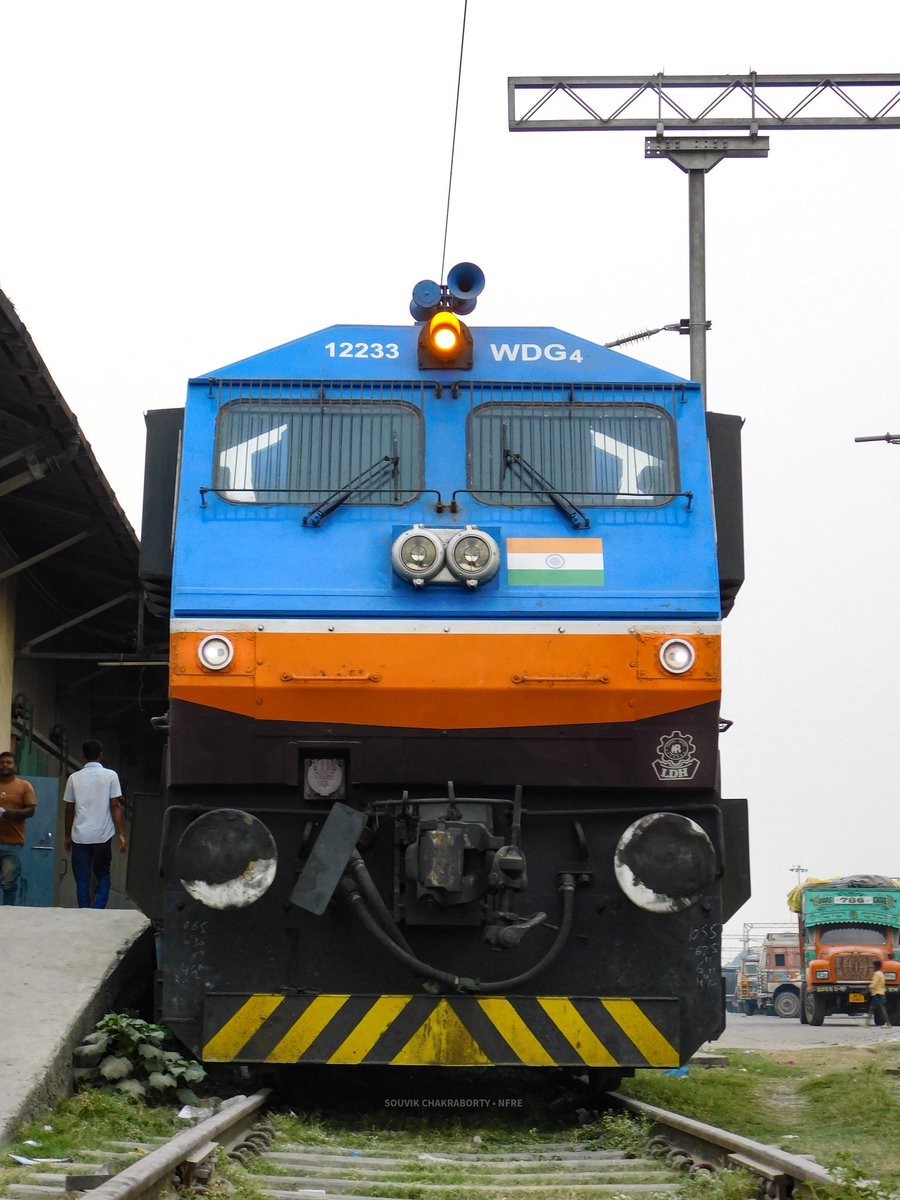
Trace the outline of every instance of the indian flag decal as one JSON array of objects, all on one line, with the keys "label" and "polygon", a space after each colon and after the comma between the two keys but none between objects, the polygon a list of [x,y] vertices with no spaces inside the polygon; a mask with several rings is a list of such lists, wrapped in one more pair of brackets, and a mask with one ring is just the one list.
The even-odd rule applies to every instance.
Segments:
[{"label": "indian flag decal", "polygon": [[536,586],[604,586],[604,570],[602,538],[508,538],[506,543],[508,584],[513,585]]}]

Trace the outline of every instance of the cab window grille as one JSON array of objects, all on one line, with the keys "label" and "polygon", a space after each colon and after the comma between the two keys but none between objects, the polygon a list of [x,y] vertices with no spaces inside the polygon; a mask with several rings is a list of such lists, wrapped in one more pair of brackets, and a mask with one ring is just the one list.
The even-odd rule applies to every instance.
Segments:
[{"label": "cab window grille", "polygon": [[222,381],[219,385],[220,410],[218,415],[213,490],[232,503],[311,505],[321,502],[356,481],[360,482],[343,502],[349,505],[369,504],[402,505],[417,497],[423,486],[424,433],[420,385],[303,382],[299,381]]},{"label": "cab window grille", "polygon": [[554,389],[503,389],[513,394],[474,404],[469,417],[468,442],[469,487],[477,500],[493,505],[544,505],[552,503],[540,479],[578,506],[660,506],[668,503],[680,490],[674,435],[674,396],[672,388],[641,389],[597,387]]}]

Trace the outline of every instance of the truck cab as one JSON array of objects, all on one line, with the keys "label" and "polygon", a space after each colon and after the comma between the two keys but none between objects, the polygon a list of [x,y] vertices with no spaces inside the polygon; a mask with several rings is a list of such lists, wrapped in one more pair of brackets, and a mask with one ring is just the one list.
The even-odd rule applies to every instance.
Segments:
[{"label": "truck cab", "polygon": [[868,984],[876,967],[880,965],[886,979],[888,1014],[893,1025],[900,1017],[900,1000],[897,989],[900,978],[900,964],[898,960],[897,931],[885,926],[866,926],[824,925],[807,928],[805,942],[806,978],[803,1019],[814,1025],[820,1025],[825,1016],[833,1013],[864,1014],[868,1005]]},{"label": "truck cab", "polygon": [[761,953],[759,980],[759,1011],[785,1018],[796,1018],[800,1011],[801,974],[800,969],[800,947],[796,937],[788,937],[770,932],[766,937]]},{"label": "truck cab", "polygon": [[821,1025],[826,1016],[834,1014],[859,1015],[866,1012],[869,1000],[868,986],[876,967],[882,968],[887,986],[887,1013],[892,1024],[900,1021],[900,886],[895,880],[879,876],[856,876],[830,881],[808,881],[790,894],[789,903],[798,912],[800,941],[804,959],[800,1019],[802,1023]]}]

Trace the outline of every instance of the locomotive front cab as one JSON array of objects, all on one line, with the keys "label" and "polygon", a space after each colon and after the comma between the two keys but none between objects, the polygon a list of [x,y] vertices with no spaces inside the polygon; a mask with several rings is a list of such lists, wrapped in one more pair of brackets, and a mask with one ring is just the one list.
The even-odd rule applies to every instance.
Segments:
[{"label": "locomotive front cab", "polygon": [[611,1072],[677,1064],[722,1027],[719,932],[747,894],[745,805],[719,796],[720,590],[705,416],[697,386],[556,330],[471,329],[472,368],[423,365],[415,329],[329,329],[192,382],[185,417],[173,572],[169,781],[163,850],[165,961],[161,974],[162,1016],[194,1052],[209,1061],[406,1065],[555,1065]]}]

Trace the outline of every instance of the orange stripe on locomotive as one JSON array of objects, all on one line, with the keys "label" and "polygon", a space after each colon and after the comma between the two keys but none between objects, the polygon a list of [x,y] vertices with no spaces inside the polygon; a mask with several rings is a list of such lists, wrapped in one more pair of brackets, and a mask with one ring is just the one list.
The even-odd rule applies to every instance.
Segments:
[{"label": "orange stripe on locomotive", "polygon": [[659,663],[659,649],[672,634],[663,632],[623,634],[410,632],[385,633],[233,632],[220,630],[236,648],[232,661],[225,670],[208,670],[199,663],[197,649],[207,632],[179,631],[171,637],[171,698],[261,720],[354,724],[371,727],[437,729],[492,729],[632,722],[692,708],[720,700],[720,640],[717,634],[688,635],[697,655],[691,670],[677,676],[669,675]]}]

